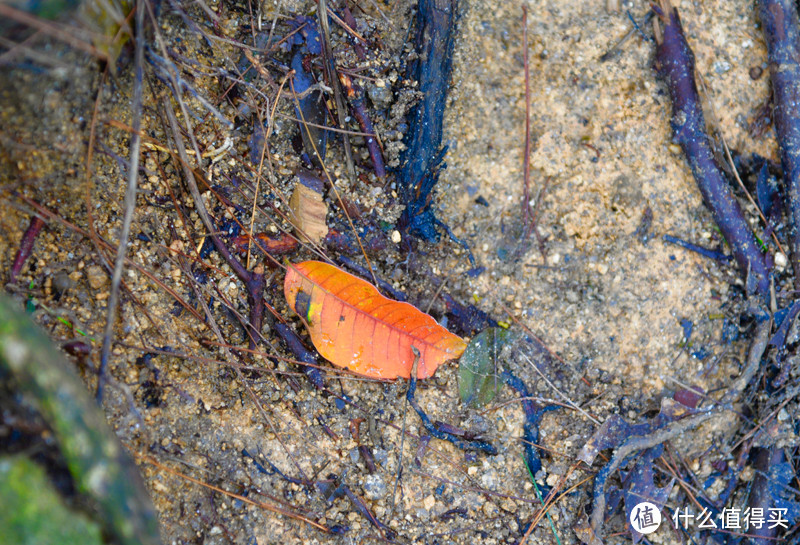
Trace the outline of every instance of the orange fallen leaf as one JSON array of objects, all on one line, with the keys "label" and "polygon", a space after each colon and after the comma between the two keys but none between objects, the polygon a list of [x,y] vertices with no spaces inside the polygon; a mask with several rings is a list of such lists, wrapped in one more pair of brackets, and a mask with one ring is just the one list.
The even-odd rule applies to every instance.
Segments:
[{"label": "orange fallen leaf", "polygon": [[289,264],[284,285],[284,293],[290,307],[305,321],[314,345],[323,357],[336,365],[370,377],[386,379],[409,378],[414,359],[412,345],[421,353],[417,378],[423,379],[431,376],[440,365],[461,355],[466,347],[465,341],[442,327],[431,317],[409,304],[385,298],[373,285],[330,264],[314,261],[307,261],[297,264]]}]

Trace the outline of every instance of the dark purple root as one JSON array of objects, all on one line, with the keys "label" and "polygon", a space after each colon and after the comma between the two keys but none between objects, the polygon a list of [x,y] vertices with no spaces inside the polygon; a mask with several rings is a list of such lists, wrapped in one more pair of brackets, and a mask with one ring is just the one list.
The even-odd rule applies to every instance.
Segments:
[{"label": "dark purple root", "polygon": [[258,266],[250,275],[249,279],[245,282],[248,293],[248,297],[250,305],[249,328],[249,348],[254,350],[261,338],[261,330],[263,322],[263,312],[264,308],[263,295],[265,284],[263,266]]},{"label": "dark purple root", "polygon": [[[547,405],[543,406],[531,399],[531,394],[524,382],[507,370],[501,375],[505,383],[519,394],[522,399],[522,406],[525,416],[525,421],[523,429],[523,434],[525,457],[525,461],[531,475],[535,476],[542,468],[541,460],[537,450],[537,445],[539,441],[539,425],[543,416],[547,412],[561,408],[557,405]],[[546,487],[541,493],[547,496],[550,487]]]},{"label": "dark purple root", "polygon": [[373,125],[367,111],[362,92],[359,91],[357,97],[351,100],[351,105],[353,113],[362,131],[367,134],[366,139],[366,145],[371,158],[376,176],[381,179],[385,178],[386,174],[381,148],[380,148]]},{"label": "dark purple root", "polygon": [[[783,451],[779,447],[755,449],[754,455],[755,459],[753,466],[756,472],[752,485],[748,503],[749,509],[761,509],[764,514],[765,521],[770,515],[770,511],[775,505],[776,500],[774,492],[778,487],[770,484],[769,477],[772,467],[783,462],[784,458]],[[751,537],[749,542],[753,545],[766,545],[774,543],[777,534],[778,526],[768,527],[772,524],[765,523],[759,527],[748,527],[748,533]]]},{"label": "dark purple root", "polygon": [[657,32],[656,60],[660,74],[666,80],[673,106],[672,126],[675,140],[682,147],[704,200],[729,245],[742,273],[746,276],[748,291],[755,291],[766,300],[769,296],[770,268],[744,216],[743,212],[714,156],[707,132],[694,75],[694,56],[684,36],[677,10],[665,1],[664,12],[659,14],[658,20],[663,24],[661,32]]},{"label": "dark purple root", "polygon": [[481,451],[493,456],[498,453],[497,449],[488,442],[476,440],[466,440],[454,434],[443,430],[433,424],[429,417],[419,406],[415,398],[417,383],[417,378],[412,372],[406,396],[408,402],[418,415],[422,422],[425,429],[431,436],[451,443],[461,450],[470,451]]},{"label": "dark purple root", "polygon": [[793,0],[761,0],[759,4],[761,21],[767,45],[773,95],[773,117],[781,152],[781,158],[785,181],[787,213],[790,223],[791,251],[795,277],[795,286],[800,288],[800,213],[800,65],[798,57],[800,50],[800,24],[797,7]]},{"label": "dark purple root", "polygon": [[315,387],[321,390],[325,388],[323,371],[316,367],[318,360],[316,354],[306,349],[302,342],[295,332],[287,325],[280,323],[275,323],[274,326],[276,331],[286,344],[287,347],[297,360],[311,365],[303,367],[304,372]]},{"label": "dark purple root", "polygon": [[678,238],[668,234],[664,234],[662,239],[666,242],[671,243],[708,258],[725,262],[729,261],[732,258],[720,251],[711,250]]},{"label": "dark purple root", "polygon": [[15,257],[9,276],[9,282],[13,283],[21,271],[25,263],[32,253],[33,248],[36,237],[46,223],[37,216],[33,216],[27,229],[22,238],[19,249]]}]

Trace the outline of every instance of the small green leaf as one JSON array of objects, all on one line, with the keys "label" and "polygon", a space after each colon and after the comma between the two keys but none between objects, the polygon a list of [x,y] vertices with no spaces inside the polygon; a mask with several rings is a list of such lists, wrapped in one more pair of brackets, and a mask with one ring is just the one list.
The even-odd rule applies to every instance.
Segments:
[{"label": "small green leaf", "polygon": [[472,339],[465,350],[459,361],[459,392],[462,402],[476,408],[484,406],[493,399],[502,383],[499,373],[499,365],[502,352],[504,347],[516,340],[518,333],[498,327],[484,330]]}]

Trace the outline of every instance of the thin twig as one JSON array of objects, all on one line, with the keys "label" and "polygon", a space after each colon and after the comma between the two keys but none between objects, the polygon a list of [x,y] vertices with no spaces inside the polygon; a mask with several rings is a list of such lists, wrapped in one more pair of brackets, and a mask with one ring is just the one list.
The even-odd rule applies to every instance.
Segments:
[{"label": "thin twig", "polygon": [[[409,403],[407,397],[404,402],[403,409],[402,423],[400,433],[401,437],[398,457],[397,472],[391,499],[390,508],[385,520],[391,520],[395,507],[397,491],[403,470],[402,464],[404,444],[406,429],[406,423],[407,411]],[[411,377],[416,377],[418,372],[418,366],[420,358],[420,353],[418,349],[412,346],[412,350],[414,353],[414,361],[411,370],[408,389],[410,386]]]},{"label": "thin twig", "polygon": [[140,136],[142,105],[144,50],[144,19],[146,0],[141,0],[137,3],[135,21],[136,35],[135,40],[134,83],[131,110],[133,130],[131,136],[127,187],[124,199],[124,214],[111,283],[101,355],[96,394],[98,402],[103,403],[103,387],[110,353],[119,295],[120,284],[128,246],[128,242],[136,201],[141,140]]},{"label": "thin twig", "polygon": [[[258,200],[260,182],[262,178],[262,171],[265,155],[266,155],[269,161],[269,169],[271,174],[273,171],[271,154],[269,152],[269,141],[272,134],[274,121],[275,111],[288,77],[287,75],[281,83],[276,97],[274,101],[267,120],[267,127],[265,132],[264,143],[261,152],[256,180],[256,184],[253,196],[253,203],[251,213],[251,219],[249,227],[249,236],[246,263],[246,268],[250,270],[251,246],[251,242],[253,239],[253,232]],[[256,122],[262,125],[262,121],[260,115]]]},{"label": "thin twig", "polygon": [[524,218],[523,222],[525,235],[529,234],[532,229],[531,225],[532,213],[530,205],[530,161],[531,145],[530,130],[531,126],[530,117],[531,102],[530,85],[529,54],[528,47],[527,6],[523,5],[523,15],[522,19],[523,31],[523,51],[525,99],[525,133],[523,167],[523,201],[522,205]]},{"label": "thin twig", "polygon": [[364,37],[359,34],[354,28],[349,25],[344,21],[329,7],[327,7],[327,12],[330,17],[338,24],[349,34],[364,44],[368,46],[369,44]]},{"label": "thin twig", "polygon": [[630,454],[653,447],[675,438],[698,426],[714,416],[721,414],[720,410],[715,409],[695,414],[673,423],[646,436],[636,436],[629,439],[616,449],[609,463],[601,469],[595,477],[593,511],[591,517],[591,526],[597,536],[601,536],[601,528],[605,518],[606,504],[606,490],[607,481],[611,474],[618,469]]},{"label": "thin twig", "polygon": [[133,456],[150,464],[163,471],[167,472],[183,479],[221,494],[238,500],[244,503],[260,508],[297,520],[301,521],[326,533],[333,533],[328,527],[299,514],[268,503],[255,501],[245,496],[233,493],[180,472],[162,464],[150,456],[132,452]]},{"label": "thin twig", "polygon": [[[318,8],[317,13],[321,31],[323,62],[325,72],[328,77],[328,83],[333,89],[337,115],[340,128],[344,129],[346,126],[346,110],[344,98],[338,76],[336,66],[336,62],[331,45],[330,30],[327,13],[327,0],[317,0]],[[351,181],[355,179],[356,174],[349,135],[345,133],[343,137],[347,170]]]},{"label": "thin twig", "polygon": [[32,253],[35,241],[38,234],[46,223],[39,217],[35,214],[31,219],[28,227],[23,235],[19,248],[15,256],[9,275],[9,283],[13,283],[21,271],[25,263]]},{"label": "thin twig", "polygon": [[600,422],[579,406],[566,395],[557,388],[538,367],[525,353],[523,356],[526,361],[538,374],[547,384],[554,391],[564,400],[567,406],[577,411],[600,427],[601,423]]},{"label": "thin twig", "polygon": [[765,320],[758,324],[751,344],[745,369],[741,373],[729,388],[721,403],[725,405],[731,404],[738,400],[741,394],[749,384],[759,369],[761,364],[761,360],[769,341],[772,324],[772,320]]}]

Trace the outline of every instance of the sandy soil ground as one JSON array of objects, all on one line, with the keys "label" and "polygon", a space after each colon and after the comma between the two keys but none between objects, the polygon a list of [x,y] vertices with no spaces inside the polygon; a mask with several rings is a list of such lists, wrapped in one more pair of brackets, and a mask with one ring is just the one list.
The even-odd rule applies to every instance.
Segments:
[{"label": "sandy soil ground", "polygon": [[[545,464],[538,483],[554,485],[563,474],[570,491],[549,510],[553,525],[543,523],[530,535],[530,543],[577,542],[571,528],[590,500],[592,471],[583,466],[571,471],[576,454],[598,426],[612,413],[639,422],[676,390],[689,383],[710,391],[723,389],[738,372],[746,345],[722,342],[726,323],[737,329],[742,281],[734,269],[662,242],[665,233],[713,248],[721,241],[679,149],[670,141],[670,101],[653,68],[653,44],[634,34],[607,62],[598,59],[632,28],[625,13],[609,13],[596,2],[527,2],[532,112],[531,194],[546,252],[534,245],[513,260],[521,213],[525,104],[522,38],[522,2],[461,1],[452,90],[445,120],[445,138],[450,146],[436,199],[440,218],[468,242],[485,273],[469,278],[466,254],[444,237],[439,245],[418,244],[411,257],[401,243],[370,256],[378,272],[439,319],[445,313],[440,291],[476,305],[502,321],[527,325],[558,357],[540,366],[548,382],[523,358],[510,365],[539,397],[570,400],[586,412],[564,409],[546,415],[540,432]],[[381,533],[346,498],[332,499],[270,471],[270,463],[290,478],[338,476],[403,543],[516,543],[539,503],[522,461],[522,411],[515,394],[506,390],[485,410],[465,409],[458,398],[456,365],[442,367],[417,396],[432,418],[480,432],[500,449],[497,456],[466,454],[434,438],[423,453],[419,448],[420,420],[404,404],[405,383],[380,383],[330,375],[329,388],[354,400],[356,406],[342,406],[333,395],[317,393],[291,364],[270,362],[265,355],[286,353],[267,324],[265,354],[247,358],[246,386],[236,379],[223,350],[204,341],[217,341],[212,331],[140,270],[128,267],[105,409],[120,438],[132,452],[250,500],[282,506],[329,527],[350,527],[344,535],[328,535],[303,523],[204,488],[142,460],[140,465],[161,516],[164,543],[361,543],[381,540]],[[49,53],[53,66],[3,68],[0,84],[0,182],[0,267],[7,272],[31,214],[14,191],[35,200],[81,228],[88,229],[87,198],[98,235],[115,242],[121,225],[127,134],[108,121],[130,122],[130,65],[102,86],[91,177],[86,177],[86,153],[101,76],[94,61],[46,40],[36,47]],[[769,92],[765,66],[766,52],[751,2],[682,2],[681,12],[714,121],[733,151],[778,159],[772,132],[754,140],[747,127]],[[36,317],[57,341],[78,335],[57,319],[63,316],[91,337],[96,364],[110,283],[103,259],[88,238],[52,222],[37,239],[32,259],[10,291],[40,301]],[[179,250],[192,255],[204,230],[180,181],[180,169],[165,153],[146,147],[130,252],[131,259],[198,308]],[[249,159],[250,117],[229,129],[186,92],[201,147],[217,149],[229,138],[234,146],[216,162],[204,161],[206,176],[246,204],[256,169]],[[356,14],[364,34],[381,37],[389,82],[399,68],[413,3],[360,2]],[[178,16],[166,13],[160,27],[173,51],[197,61],[197,74],[238,62],[239,52],[221,39],[209,45],[194,37]],[[733,420],[710,425],[673,443],[701,483],[714,471],[709,462],[727,457],[736,427]],[[212,310],[231,345],[246,346],[223,297],[236,312],[247,313],[245,289],[214,253],[203,294],[217,298]],[[391,191],[370,178],[347,183],[340,142],[330,142],[329,159],[338,186],[369,215],[382,219],[397,217]],[[289,198],[299,160],[291,145],[296,123],[278,117],[272,148],[274,167],[258,203]],[[144,133],[165,147],[170,145],[159,104],[170,93],[156,80],[145,91]],[[247,7],[207,4],[220,15],[218,36],[249,41]],[[284,1],[261,6],[265,28],[276,18],[312,13],[312,2]],[[231,83],[223,78],[196,75],[191,81],[203,96],[220,97]],[[378,469],[370,475],[350,429],[354,418],[366,418],[360,441],[372,449]],[[265,296],[286,318],[291,316],[282,300],[282,271],[273,272]],[[379,133],[386,139],[398,122],[386,111],[377,113]],[[215,103],[225,118],[236,118],[235,104],[221,99]],[[149,349],[167,346],[182,357],[161,354],[142,360]],[[256,215],[256,231],[268,230],[272,220],[267,213]],[[640,23],[648,7],[637,3],[625,6]],[[648,208],[653,220],[645,237],[637,231]],[[695,324],[689,347],[684,342],[683,319]],[[669,543],[672,536],[664,529],[652,536],[652,543]],[[405,416],[408,433],[401,454],[399,428]],[[97,381],[89,366],[80,368],[90,388]],[[626,531],[620,516],[609,523],[609,531]],[[168,190],[179,193],[181,214],[174,208]],[[208,21],[198,8],[187,6],[193,19]],[[239,194],[230,183],[231,176],[244,181]],[[670,505],[685,501],[675,486]],[[330,196],[330,222],[339,211]],[[291,104],[283,100],[279,110],[292,114]],[[393,495],[399,463],[403,477]],[[406,95],[397,83],[394,100]],[[312,257],[302,250],[292,260]]]}]

